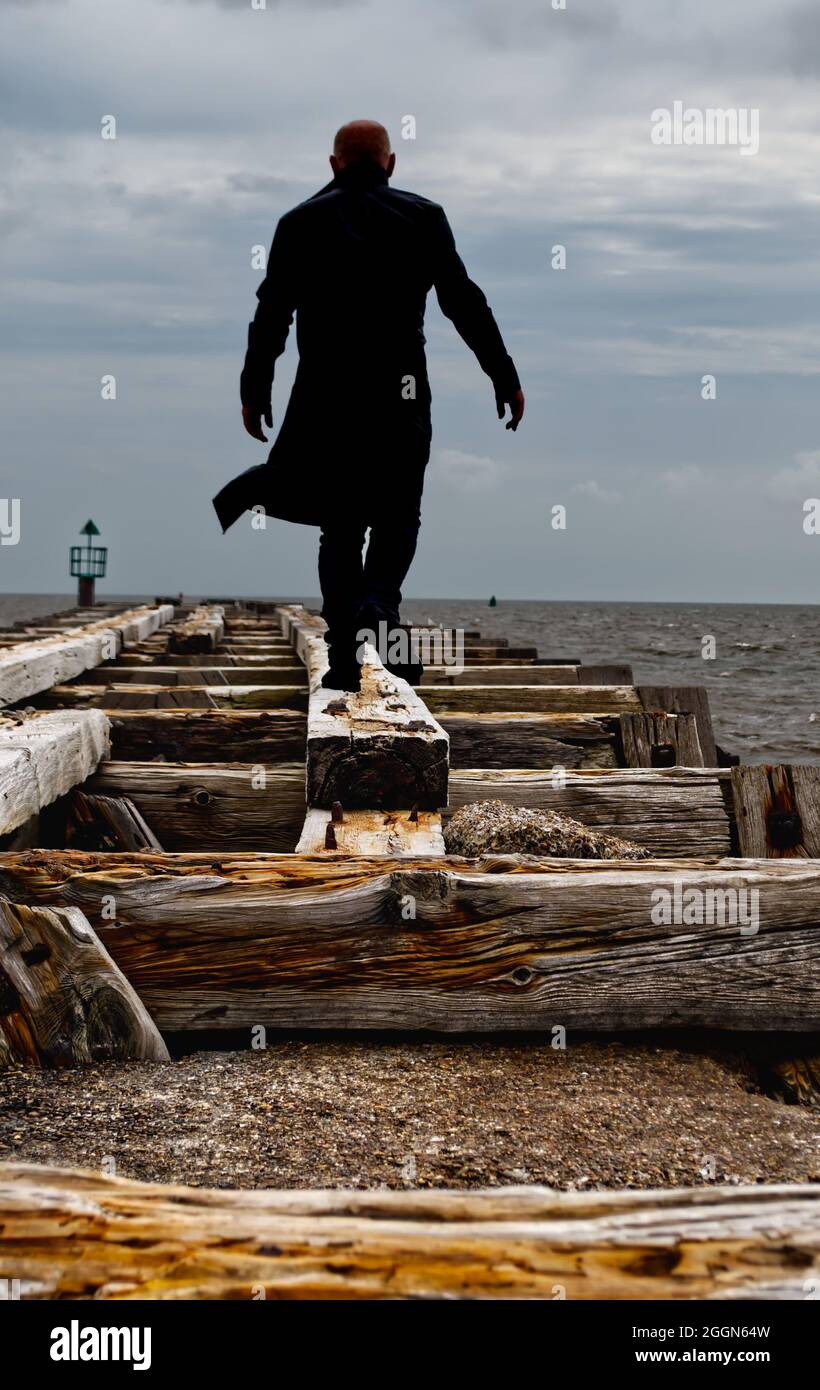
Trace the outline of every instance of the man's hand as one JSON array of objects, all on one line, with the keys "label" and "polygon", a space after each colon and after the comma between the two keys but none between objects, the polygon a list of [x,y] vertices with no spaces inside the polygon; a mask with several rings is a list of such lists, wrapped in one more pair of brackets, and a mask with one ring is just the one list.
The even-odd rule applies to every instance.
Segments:
[{"label": "man's hand", "polygon": [[511,395],[506,396],[496,392],[496,402],[498,418],[504,420],[507,406],[509,405],[511,417],[506,424],[506,428],[515,431],[524,415],[525,399],[523,391],[519,389]]},{"label": "man's hand", "polygon": [[[243,405],[242,414],[244,426],[249,435],[262,442],[268,442],[267,438],[262,431],[262,414],[257,410]],[[264,421],[268,428],[272,430],[272,410],[269,404],[264,411]]]}]

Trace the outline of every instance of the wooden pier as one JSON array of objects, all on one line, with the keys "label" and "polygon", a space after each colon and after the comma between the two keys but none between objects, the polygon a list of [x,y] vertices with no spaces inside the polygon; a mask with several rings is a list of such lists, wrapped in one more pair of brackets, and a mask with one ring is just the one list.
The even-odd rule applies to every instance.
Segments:
[{"label": "wooden pier", "polygon": [[[322,620],[301,606],[221,601],[176,606],[160,601],[134,610],[75,610],[0,633],[0,1064],[54,1066],[168,1056],[163,1036],[233,1029],[358,1030],[464,1034],[705,1028],[770,1036],[782,1060],[784,1034],[802,1038],[781,1070],[801,1103],[816,1100],[819,1050],[805,1040],[820,1031],[820,768],[740,767],[718,749],[703,688],[637,684],[628,665],[539,657],[535,649],[467,632],[460,667],[430,666],[416,690],[390,674],[368,646],[359,693],[328,691]],[[820,1260],[817,1188],[794,1186],[599,1194],[595,1199],[534,1189],[389,1195],[378,1202],[342,1193],[206,1194],[207,1220],[179,1189],[111,1183],[92,1175],[0,1165],[0,1277],[29,1279],[32,1297],[242,1297],[259,1281],[282,1297],[458,1295],[548,1297],[557,1279],[580,1297],[792,1297]],[[646,859],[592,860],[494,852],[473,860],[446,853],[447,822],[461,808],[485,801],[565,815],[643,847]],[[149,1249],[163,1218],[184,1256],[172,1272]],[[236,1258],[207,1255],[222,1227],[251,1233]],[[49,1210],[32,1235],[27,1223],[37,1202]],[[83,1244],[86,1273],[65,1239]],[[68,1212],[74,1235],[59,1233]]]}]

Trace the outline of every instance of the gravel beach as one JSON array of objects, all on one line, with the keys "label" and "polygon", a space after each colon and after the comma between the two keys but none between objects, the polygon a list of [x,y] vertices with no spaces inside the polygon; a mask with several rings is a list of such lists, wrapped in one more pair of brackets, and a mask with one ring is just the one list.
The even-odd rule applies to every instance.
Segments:
[{"label": "gravel beach", "polygon": [[0,1076],[0,1158],[99,1168],[138,1179],[218,1186],[473,1187],[536,1182],[559,1188],[684,1186],[712,1182],[820,1182],[820,1113],[764,1095],[754,1067],[725,1041],[571,1041],[566,1051],[555,1051],[545,1039],[443,1041],[324,1037],[270,1042],[265,1051],[193,1052],[169,1064],[104,1065],[50,1073],[16,1066]]}]

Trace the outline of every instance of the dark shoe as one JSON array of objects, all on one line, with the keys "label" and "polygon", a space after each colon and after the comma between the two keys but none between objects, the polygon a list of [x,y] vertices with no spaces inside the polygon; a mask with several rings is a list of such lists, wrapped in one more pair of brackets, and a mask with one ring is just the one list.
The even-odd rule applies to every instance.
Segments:
[{"label": "dark shoe", "polygon": [[339,691],[352,692],[359,692],[361,680],[361,667],[356,661],[330,666],[320,682],[323,688]]},{"label": "dark shoe", "polygon": [[[394,644],[394,632],[401,629],[411,658],[409,662],[391,661],[378,652],[385,668],[391,675],[404,680],[413,685],[419,684],[423,675],[423,667],[420,661],[416,659],[418,654],[410,637],[410,628],[401,623],[399,617],[372,606],[364,606],[357,615],[358,631],[369,630],[373,632],[376,638],[377,647],[382,638],[386,637],[387,653]],[[386,627],[381,628],[382,622]]]},{"label": "dark shoe", "polygon": [[384,665],[389,674],[405,681],[412,686],[418,686],[423,678],[424,668],[420,662],[404,663],[389,663],[385,662]]}]

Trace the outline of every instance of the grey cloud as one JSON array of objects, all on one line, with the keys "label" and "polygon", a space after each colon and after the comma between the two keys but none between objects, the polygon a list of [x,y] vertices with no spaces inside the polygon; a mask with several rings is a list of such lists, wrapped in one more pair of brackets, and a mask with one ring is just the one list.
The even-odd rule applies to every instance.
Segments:
[{"label": "grey cloud", "polygon": [[[8,588],[63,588],[65,519],[81,496],[100,499],[121,592],[143,583],[147,534],[158,587],[216,592],[315,591],[313,538],[296,527],[218,535],[208,499],[229,475],[265,456],[237,428],[237,376],[259,273],[250,267],[250,246],[267,242],[279,215],[325,182],[328,139],[347,115],[372,110],[397,134],[404,112],[417,115],[417,140],[400,143],[398,182],[445,203],[470,272],[486,291],[520,368],[529,403],[524,424],[515,437],[499,428],[488,382],[432,301],[427,322],[436,436],[425,501],[425,531],[410,593],[482,592],[491,555],[494,585],[507,592],[598,596],[617,575],[621,594],[638,594],[657,550],[669,596],[686,597],[695,581],[717,598],[755,588],[763,549],[770,559],[772,598],[814,596],[817,562],[811,545],[786,545],[770,534],[772,478],[790,494],[812,480],[817,453],[818,293],[813,87],[811,14],[804,4],[787,11],[761,0],[626,0],[619,5],[569,2],[566,13],[526,0],[504,9],[486,0],[273,4],[258,25],[239,20],[247,0],[119,0],[135,19],[127,34],[100,22],[99,0],[29,6],[0,0],[5,9],[0,74],[4,139],[0,252],[4,483],[37,511],[37,546],[2,551]],[[655,150],[647,139],[650,110],[673,100],[761,105],[761,155],[740,160],[732,150]],[[544,521],[553,502],[571,504],[559,561]],[[292,342],[277,374],[273,412],[279,424],[295,362]],[[122,138],[107,147],[98,138],[99,115],[116,110]],[[99,376],[110,369],[119,377],[117,405],[100,404]],[[568,270],[552,272],[549,249],[559,240],[568,246]],[[700,400],[700,375],[715,372],[718,400]],[[670,526],[670,508],[686,508],[686,526]]]}]

